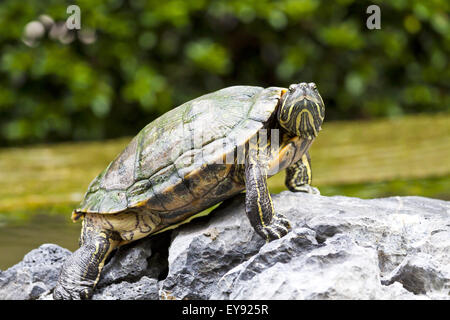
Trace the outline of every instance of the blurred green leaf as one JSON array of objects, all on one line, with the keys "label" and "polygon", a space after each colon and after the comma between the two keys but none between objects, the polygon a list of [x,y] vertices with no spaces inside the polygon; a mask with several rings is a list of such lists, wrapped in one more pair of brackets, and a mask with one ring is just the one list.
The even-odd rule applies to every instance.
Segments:
[{"label": "blurred green leaf", "polygon": [[[450,48],[449,2],[445,0],[422,0],[368,1],[341,0],[332,2],[320,0],[167,0],[163,2],[154,0],[79,0],[75,3],[81,8],[81,31],[66,31],[64,27],[69,2],[57,0],[2,0],[0,4],[0,145],[106,138],[136,134],[139,129],[156,117],[176,106],[205,93],[231,85],[286,86],[298,82],[316,82],[327,107],[327,120],[390,117],[409,113],[450,111],[450,71],[448,59]],[[375,3],[381,7],[381,30],[366,29],[366,7]]]},{"label": "blurred green leaf", "polygon": [[194,62],[196,66],[206,70],[220,75],[225,74],[229,71],[230,63],[227,50],[222,46],[209,40],[204,39],[202,40],[196,41],[188,44],[186,50],[186,54],[188,58]]}]

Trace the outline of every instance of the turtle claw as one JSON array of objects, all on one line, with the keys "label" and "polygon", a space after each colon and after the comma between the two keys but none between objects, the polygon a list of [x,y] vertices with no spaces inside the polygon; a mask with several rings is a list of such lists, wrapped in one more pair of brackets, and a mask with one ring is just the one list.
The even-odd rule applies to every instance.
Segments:
[{"label": "turtle claw", "polygon": [[95,280],[90,279],[83,274],[86,268],[83,262],[87,260],[89,252],[91,251],[87,250],[85,245],[76,250],[71,256],[69,256],[64,263],[57,282],[56,286],[53,291],[53,298],[56,300],[75,300],[90,299],[93,293],[95,285]]},{"label": "turtle claw", "polygon": [[304,185],[298,186],[295,188],[295,192],[302,192],[311,194],[315,194],[320,195],[320,192],[318,188],[310,186],[311,185],[305,184]]},{"label": "turtle claw", "polygon": [[291,228],[291,225],[289,221],[284,215],[280,214],[276,214],[272,219],[270,225],[263,227],[262,232],[264,234],[264,238],[269,242],[281,238],[287,234]]},{"label": "turtle claw", "polygon": [[80,300],[89,299],[92,295],[93,291],[91,288],[81,287],[77,290],[68,290],[59,284],[58,283],[53,292],[53,299],[56,300]]}]

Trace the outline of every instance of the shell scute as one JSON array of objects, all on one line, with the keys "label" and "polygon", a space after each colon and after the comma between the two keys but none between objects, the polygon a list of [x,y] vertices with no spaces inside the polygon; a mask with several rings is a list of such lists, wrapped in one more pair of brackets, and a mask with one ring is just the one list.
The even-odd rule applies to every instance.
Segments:
[{"label": "shell scute", "polygon": [[162,212],[168,216],[180,214],[184,215],[190,206],[197,211],[204,205],[213,203],[216,199],[221,199],[232,194],[237,187],[227,178],[233,167],[227,162],[227,157],[239,156],[239,152],[248,140],[260,130],[275,112],[282,88],[267,88],[244,86],[234,86],[210,93],[188,102],[166,113],[144,127],[130,143],[90,185],[83,201],[75,211],[81,212],[114,213],[137,207],[142,207],[149,211]]}]

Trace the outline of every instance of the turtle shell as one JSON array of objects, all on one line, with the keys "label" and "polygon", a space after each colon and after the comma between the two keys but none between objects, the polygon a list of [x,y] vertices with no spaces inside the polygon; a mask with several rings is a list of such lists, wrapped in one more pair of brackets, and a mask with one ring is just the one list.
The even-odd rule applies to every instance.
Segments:
[{"label": "turtle shell", "polygon": [[272,87],[267,89],[251,86],[233,86],[210,93],[185,103],[164,114],[143,128],[132,140],[126,148],[90,184],[83,200],[74,213],[90,213],[111,214],[141,208],[160,215],[173,216],[194,212],[198,212],[243,190],[245,185],[229,178],[234,166],[223,161],[222,165],[219,161],[242,145],[261,129],[275,113],[283,88]]}]

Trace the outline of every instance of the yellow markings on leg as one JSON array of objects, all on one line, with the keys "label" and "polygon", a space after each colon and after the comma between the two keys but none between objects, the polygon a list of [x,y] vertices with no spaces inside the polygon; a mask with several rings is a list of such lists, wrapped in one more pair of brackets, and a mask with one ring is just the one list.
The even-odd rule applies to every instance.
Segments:
[{"label": "yellow markings on leg", "polygon": [[[249,162],[256,165],[252,169],[256,186],[257,196],[257,202],[258,210],[261,222],[263,228],[266,228],[266,225],[264,221],[262,209],[261,204],[261,200],[260,185],[258,184],[256,168],[257,165],[259,169],[260,168],[258,162],[254,160],[254,158],[250,156],[249,158]],[[262,148],[258,145],[251,144],[250,146],[249,144],[250,149],[254,152],[255,155],[259,153],[261,153]],[[265,148],[270,147],[270,142],[266,141],[266,144],[262,147]],[[273,204],[269,194],[268,194],[272,209],[274,209],[273,208]],[[265,188],[265,192],[269,193],[268,192],[268,187],[266,182]],[[264,178],[267,179],[267,173],[265,169],[264,172]]]},{"label": "yellow markings on leg", "polygon": [[[275,211],[274,208],[273,202],[271,198],[269,188],[268,189],[268,185],[266,182],[266,192],[268,196],[270,202],[272,213],[272,218],[273,216]],[[264,176],[267,182],[267,170],[264,170]]]},{"label": "yellow markings on leg", "polygon": [[[90,259],[88,265],[89,266],[96,263],[95,262],[95,259],[100,249],[100,243],[97,241],[95,244],[95,251],[91,254]],[[82,278],[86,278],[87,276],[88,270],[89,272],[89,267],[85,269],[85,271],[82,277]],[[106,237],[105,236],[102,232],[100,235],[104,237]]]},{"label": "yellow markings on leg", "polygon": [[[104,266],[106,260],[109,255],[114,248],[117,247],[118,242],[111,240],[113,239],[108,238],[106,234],[102,234],[102,235],[109,243],[109,247],[103,258],[100,262],[98,266],[98,274],[94,282],[94,287],[96,286],[100,278],[101,272]],[[99,243],[97,243],[96,246],[96,251],[97,253],[100,248],[99,247]]]},{"label": "yellow markings on leg", "polygon": [[305,166],[307,171],[307,175],[308,179],[307,184],[311,184],[312,175],[311,172],[311,168],[308,160],[306,155],[305,153],[302,157],[302,162]]},{"label": "yellow markings on leg", "polygon": [[[98,273],[94,281],[94,288],[100,277],[100,273],[109,254],[118,244],[118,242],[112,239],[110,235],[112,231],[104,228],[103,221],[103,216],[94,214],[90,214],[83,219],[81,235],[82,245],[87,244],[82,240],[86,237],[93,237],[86,240],[90,242],[94,240],[95,251],[90,254],[89,261],[85,270],[81,277],[83,279],[87,279],[90,267],[91,266],[97,266]],[[88,290],[86,289],[84,293],[88,296]],[[107,244],[108,248],[105,247]]]},{"label": "yellow markings on leg", "polygon": [[[289,169],[289,173],[293,174],[292,175],[289,179],[289,184],[291,187],[295,189],[297,187],[297,183],[296,182],[298,181],[299,175],[303,175],[303,170],[301,167],[298,162],[295,162]],[[292,168],[293,167],[295,168]]]},{"label": "yellow markings on leg", "polygon": [[295,188],[296,187],[296,183],[295,182],[297,181],[298,177],[299,173],[300,175],[301,170],[298,164],[299,163],[295,163],[294,165],[296,169],[295,168],[294,173],[290,180],[290,183],[291,187]]},{"label": "yellow markings on leg", "polygon": [[[279,238],[277,239],[281,239],[281,234],[276,231],[275,230],[275,229],[271,227],[267,227],[267,229],[269,229]],[[269,240],[269,238],[266,239]]]},{"label": "yellow markings on leg", "polygon": [[298,162],[293,163],[288,169],[286,177],[286,185],[290,188],[297,190],[304,191],[300,187],[304,185],[311,185],[312,179],[312,172],[310,163],[307,154],[305,153]]},{"label": "yellow markings on leg", "polygon": [[266,227],[266,226],[263,220],[263,215],[261,206],[260,201],[260,195],[259,186],[257,181],[257,177],[255,171],[255,167],[253,167],[254,176],[256,185],[257,195],[257,201],[258,209],[260,217],[261,222],[264,228]]},{"label": "yellow markings on leg", "polygon": [[284,230],[287,234],[289,230],[285,226],[275,223],[273,225],[278,227],[282,229],[284,229]]}]

